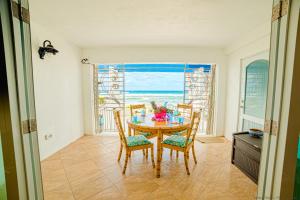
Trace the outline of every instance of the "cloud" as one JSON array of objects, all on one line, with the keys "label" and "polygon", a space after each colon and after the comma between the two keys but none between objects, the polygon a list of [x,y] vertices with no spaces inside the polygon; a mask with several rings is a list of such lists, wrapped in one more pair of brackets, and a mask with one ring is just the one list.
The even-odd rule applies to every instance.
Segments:
[{"label": "cloud", "polygon": [[125,75],[125,88],[127,91],[130,90],[145,90],[149,91],[154,90],[167,90],[176,91],[183,90],[184,84],[184,73],[180,72],[171,72],[173,73],[167,72],[126,72]]}]

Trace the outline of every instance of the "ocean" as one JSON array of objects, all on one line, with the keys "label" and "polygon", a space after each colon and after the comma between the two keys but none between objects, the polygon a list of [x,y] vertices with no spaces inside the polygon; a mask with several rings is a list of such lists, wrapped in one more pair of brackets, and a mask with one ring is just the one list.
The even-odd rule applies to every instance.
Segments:
[{"label": "ocean", "polygon": [[128,90],[130,91],[125,91],[125,97],[126,107],[130,105],[131,104],[145,104],[147,105],[145,106],[150,108],[150,103],[151,101],[155,101],[158,105],[161,105],[165,103],[163,102],[168,102],[168,107],[176,107],[178,103],[182,103],[183,101],[183,97],[184,93],[183,91],[179,91],[165,90],[166,91],[160,90]]}]

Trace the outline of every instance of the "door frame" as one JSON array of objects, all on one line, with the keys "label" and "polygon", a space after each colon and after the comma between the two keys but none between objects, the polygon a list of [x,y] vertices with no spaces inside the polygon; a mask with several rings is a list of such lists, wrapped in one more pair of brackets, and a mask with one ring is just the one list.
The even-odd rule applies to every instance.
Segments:
[{"label": "door frame", "polygon": [[[26,175],[24,161],[25,160],[24,155],[20,123],[18,99],[18,89],[16,77],[15,72],[15,68],[14,43],[14,39],[13,35],[10,2],[6,0],[0,0],[0,11],[1,23],[3,34],[3,52],[5,63],[3,66],[5,69],[6,74],[1,74],[1,79],[6,79],[5,81],[7,85],[6,88],[7,91],[2,95],[7,95],[6,100],[0,102],[6,104],[3,111],[6,113],[5,119],[6,121],[6,125],[5,129],[0,128],[5,134],[1,135],[2,139],[3,149],[3,153],[6,183],[7,195],[7,199],[18,199],[22,197],[24,199],[28,199],[27,187],[26,180]],[[3,119],[0,115],[0,119],[3,120]]]},{"label": "door frame", "polygon": [[[300,108],[299,104],[300,100],[300,42],[300,15],[299,11],[300,5],[300,1],[293,1],[291,7],[291,13],[290,24],[295,23],[298,19],[298,28],[290,27],[291,36],[296,36],[295,45],[295,51],[293,48],[293,38],[290,40],[288,40],[288,45],[291,44],[291,46],[288,50],[294,51],[294,55],[287,55],[287,67],[285,75],[285,78],[289,80],[284,89],[285,91],[283,97],[284,102],[283,107],[283,111],[282,122],[285,122],[286,126],[282,126],[280,130],[282,133],[279,137],[279,141],[283,140],[286,142],[278,144],[278,152],[285,152],[281,155],[278,155],[277,161],[278,165],[275,169],[275,182],[273,190],[275,194],[280,194],[280,198],[286,199],[290,198],[292,193],[294,195],[295,187],[295,180],[297,161],[298,143],[300,131],[300,125],[299,121],[300,117]],[[276,181],[279,177],[281,180],[281,184],[276,183]],[[279,157],[284,156],[284,161]],[[282,172],[278,171],[282,169]],[[283,185],[285,187],[279,187]],[[285,110],[289,112],[285,112]]]},{"label": "door frame", "polygon": [[8,86],[9,103],[6,107],[10,113],[7,120],[11,123],[7,132],[13,139],[10,143],[5,142],[3,145],[9,145],[11,153],[15,163],[11,162],[9,168],[6,167],[6,174],[10,175],[16,170],[16,180],[12,183],[13,191],[8,190],[8,199],[22,199],[43,200],[43,193],[38,140],[36,129],[33,80],[32,65],[32,59],[31,55],[32,49],[31,43],[30,24],[29,17],[25,15],[29,13],[29,9],[28,0],[0,0],[0,13],[3,33],[4,51],[5,67],[7,71],[7,77],[6,81]]},{"label": "door frame", "polygon": [[[11,99],[12,95],[17,95],[13,92],[8,89],[14,87],[14,85],[9,86],[8,80],[12,74],[13,70],[7,67],[11,62],[12,60],[8,58],[5,54],[8,49],[12,48],[12,45],[6,45],[10,42],[5,41],[4,37],[9,38],[7,34],[8,30],[2,30],[7,27],[6,18],[8,15],[1,9],[6,6],[4,2],[0,2],[0,8],[1,12],[0,17],[0,59],[1,57],[0,64],[0,129],[1,145],[3,156],[3,161],[4,177],[2,177],[5,181],[6,194],[0,194],[0,198],[7,199],[18,199],[20,195],[26,195],[26,193],[22,193],[22,191],[26,191],[25,185],[18,186],[20,182],[25,183],[24,170],[22,164],[21,157],[23,159],[21,147],[21,143],[16,144],[14,140],[21,138],[17,134],[14,138],[13,130],[13,126],[16,125],[12,119],[16,119],[17,115],[12,111],[10,106],[12,103]],[[20,155],[19,160],[15,159]]]},{"label": "door frame", "polygon": [[285,67],[283,72],[284,80],[282,88],[282,99],[281,104],[277,139],[276,150],[273,169],[273,181],[270,185],[271,189],[271,198],[289,199],[293,199],[295,178],[298,143],[298,138],[300,131],[300,125],[299,121],[300,113],[300,108],[299,104],[300,100],[300,69],[299,71],[300,59],[300,0],[296,1],[290,1],[290,12],[287,18],[287,25],[286,42],[284,62]]},{"label": "door frame", "polygon": [[300,125],[299,121],[300,111],[299,103],[300,99],[299,90],[300,90],[299,67],[300,61],[299,57],[300,45],[300,17],[299,15],[300,1],[284,0],[274,0],[273,5],[273,9],[281,3],[280,7],[285,9],[278,18],[275,18],[272,22],[270,57],[270,69],[268,95],[268,100],[266,116],[265,131],[261,161],[257,199],[293,199],[296,163],[297,157],[298,137],[300,130]]}]

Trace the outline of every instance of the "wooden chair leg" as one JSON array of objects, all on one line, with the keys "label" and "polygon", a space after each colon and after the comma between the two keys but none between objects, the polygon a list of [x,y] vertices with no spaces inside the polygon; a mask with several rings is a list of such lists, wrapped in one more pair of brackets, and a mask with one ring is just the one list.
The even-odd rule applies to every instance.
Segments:
[{"label": "wooden chair leg", "polygon": [[148,149],[145,149],[146,153],[146,158],[148,161]]},{"label": "wooden chair leg", "polygon": [[194,143],[192,146],[192,151],[195,164],[197,164],[197,161],[195,152]]},{"label": "wooden chair leg", "polygon": [[170,149],[170,157],[172,157],[173,151],[174,150]]},{"label": "wooden chair leg", "polygon": [[184,158],[185,164],[187,175],[190,175],[188,164],[187,152],[184,152]]},{"label": "wooden chair leg", "polygon": [[187,159],[189,159],[189,154],[190,154],[188,150],[187,152]]},{"label": "wooden chair leg", "polygon": [[176,151],[176,157],[178,160],[179,155],[179,151]]},{"label": "wooden chair leg", "polygon": [[123,174],[125,174],[127,166],[129,156],[131,153],[131,151],[126,150],[126,155],[125,162],[123,170]]},{"label": "wooden chair leg", "polygon": [[151,149],[151,157],[153,168],[155,168],[154,154],[154,150],[152,146]]},{"label": "wooden chair leg", "polygon": [[145,156],[145,149],[141,150],[143,151],[143,155]]},{"label": "wooden chair leg", "polygon": [[120,161],[122,153],[123,145],[121,143],[120,148],[119,154],[118,157],[118,161]]},{"label": "wooden chair leg", "polygon": [[163,154],[163,150],[165,149],[161,148],[161,153],[160,158],[162,161]]}]

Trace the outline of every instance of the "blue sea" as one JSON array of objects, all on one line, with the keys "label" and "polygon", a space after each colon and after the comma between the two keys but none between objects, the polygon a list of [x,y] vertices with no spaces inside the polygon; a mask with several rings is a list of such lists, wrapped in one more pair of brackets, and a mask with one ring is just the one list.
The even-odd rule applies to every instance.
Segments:
[{"label": "blue sea", "polygon": [[177,104],[183,102],[183,96],[184,92],[183,91],[167,90],[130,90],[125,92],[125,100],[127,107],[131,104],[145,104],[147,105],[145,106],[150,108],[150,105],[151,101],[155,101],[158,105],[161,105],[165,103],[163,102],[168,102],[168,107],[176,107]]},{"label": "blue sea", "polygon": [[127,94],[172,94],[176,95],[177,94],[182,94],[183,96],[183,91],[179,91],[167,90],[128,90],[124,92]]}]

